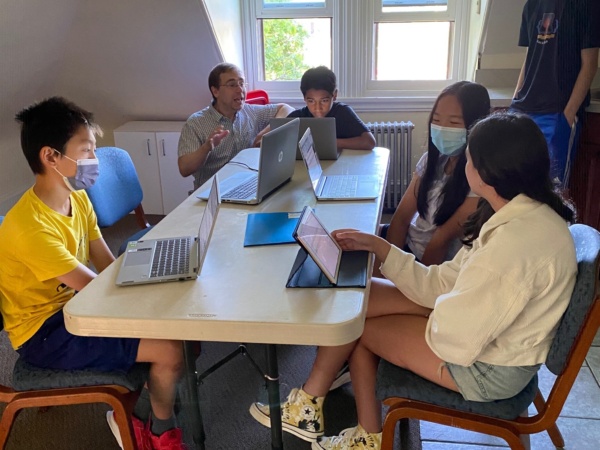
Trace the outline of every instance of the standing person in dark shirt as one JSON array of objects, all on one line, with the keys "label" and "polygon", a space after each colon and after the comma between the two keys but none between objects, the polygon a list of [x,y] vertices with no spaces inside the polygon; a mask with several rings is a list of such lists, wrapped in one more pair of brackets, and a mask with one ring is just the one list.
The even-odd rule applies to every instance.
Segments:
[{"label": "standing person in dark shirt", "polygon": [[376,144],[373,135],[351,107],[343,103],[335,101],[337,96],[336,75],[328,68],[324,66],[308,69],[301,78],[300,88],[307,106],[290,113],[288,117],[313,117],[320,118],[333,116],[336,120],[336,133],[338,149],[372,150]]},{"label": "standing person in dark shirt", "polygon": [[554,177],[567,187],[571,167],[575,154],[583,110],[589,103],[589,89],[597,71],[600,42],[600,0],[528,0],[523,9],[519,45],[527,48],[527,56],[521,71],[511,107],[531,116],[542,130],[548,143]]}]

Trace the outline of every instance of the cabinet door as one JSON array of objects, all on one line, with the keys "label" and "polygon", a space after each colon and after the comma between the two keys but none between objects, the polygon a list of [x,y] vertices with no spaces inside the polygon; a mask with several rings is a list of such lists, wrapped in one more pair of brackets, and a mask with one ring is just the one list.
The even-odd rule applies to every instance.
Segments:
[{"label": "cabinet door", "polygon": [[160,215],[164,214],[163,207],[157,145],[154,132],[138,132],[120,131],[114,133],[115,145],[125,150],[130,154],[136,169],[144,195],[142,203],[146,214],[156,214]]},{"label": "cabinet door", "polygon": [[188,192],[193,189],[193,176],[186,177],[182,177],[179,171],[177,160],[178,156],[177,150],[180,132],[159,132],[155,134],[158,152],[164,214],[168,214],[188,196]]}]

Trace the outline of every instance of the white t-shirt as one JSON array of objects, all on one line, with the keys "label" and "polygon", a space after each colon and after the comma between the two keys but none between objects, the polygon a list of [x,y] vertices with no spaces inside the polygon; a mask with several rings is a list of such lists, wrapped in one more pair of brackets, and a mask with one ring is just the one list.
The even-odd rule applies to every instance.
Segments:
[{"label": "white t-shirt", "polygon": [[[448,178],[444,170],[445,166],[449,159],[448,156],[439,154],[436,170],[436,176],[432,183],[428,192],[428,208],[424,218],[417,212],[413,217],[409,226],[406,242],[412,253],[420,260],[421,260],[425,250],[437,227],[434,222],[434,216],[438,209],[443,199],[441,192]],[[459,239],[455,239],[450,244],[446,254],[444,260],[451,260],[462,247],[462,243]],[[416,165],[416,173],[419,177],[423,178],[426,169],[428,153],[424,153]],[[478,197],[471,190],[466,197]]]}]

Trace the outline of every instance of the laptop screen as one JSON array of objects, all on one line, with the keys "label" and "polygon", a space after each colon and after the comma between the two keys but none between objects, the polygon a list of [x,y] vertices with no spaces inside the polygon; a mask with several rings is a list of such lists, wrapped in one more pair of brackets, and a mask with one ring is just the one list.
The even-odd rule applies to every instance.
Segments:
[{"label": "laptop screen", "polygon": [[308,128],[299,142],[299,147],[304,161],[308,170],[309,177],[314,190],[316,191],[318,183],[322,174],[322,168],[317,154],[314,148],[314,145],[310,128]]},{"label": "laptop screen", "polygon": [[217,214],[219,205],[221,201],[220,197],[218,176],[216,174],[214,177],[206,207],[202,217],[198,233],[198,252],[199,272],[205,257]]}]

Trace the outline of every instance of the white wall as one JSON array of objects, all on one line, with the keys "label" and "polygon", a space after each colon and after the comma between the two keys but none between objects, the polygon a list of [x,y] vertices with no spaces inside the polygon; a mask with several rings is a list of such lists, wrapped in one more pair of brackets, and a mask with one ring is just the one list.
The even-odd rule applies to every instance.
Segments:
[{"label": "white wall", "polygon": [[225,61],[235,64],[242,68],[244,67],[243,60],[243,46],[241,34],[241,4],[240,0],[204,0],[216,38]]},{"label": "white wall", "polygon": [[16,112],[34,102],[53,95],[62,95],[95,113],[96,120],[105,129],[105,137],[99,140],[99,146],[113,144],[112,130],[127,121],[144,119],[185,120],[191,113],[206,106],[211,99],[207,84],[208,73],[222,58],[202,0],[106,0],[98,1],[56,0],[51,2],[46,0],[0,0],[0,53],[2,57],[0,68],[0,159],[0,215],[31,184],[33,179],[20,149],[17,125],[13,119]]}]

